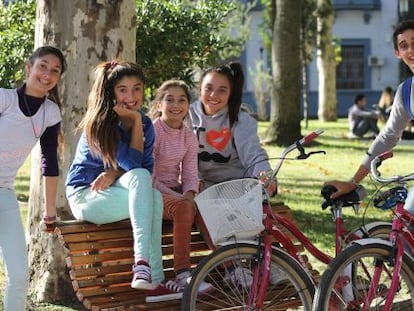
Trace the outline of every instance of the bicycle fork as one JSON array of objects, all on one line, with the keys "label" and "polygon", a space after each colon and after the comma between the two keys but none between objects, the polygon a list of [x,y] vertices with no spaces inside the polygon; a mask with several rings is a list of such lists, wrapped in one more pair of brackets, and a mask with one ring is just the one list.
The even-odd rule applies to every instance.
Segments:
[{"label": "bicycle fork", "polygon": [[[263,237],[264,253],[261,252],[261,243],[258,243],[257,262],[253,272],[253,281],[252,285],[250,289],[250,297],[249,306],[253,306],[258,309],[260,309],[264,306],[264,302],[265,296],[269,281],[270,275],[271,264],[272,244],[272,238],[270,235],[266,235]],[[259,281],[261,282],[259,285]]]},{"label": "bicycle fork", "polygon": [[386,311],[391,310],[395,294],[399,287],[400,275],[404,253],[404,247],[402,239],[397,235],[402,229],[402,225],[399,211],[402,207],[400,202],[397,203],[396,214],[397,221],[393,220],[393,226],[392,231],[390,234],[390,241],[392,246],[389,258],[382,260],[376,260],[374,264],[374,272],[366,299],[362,310],[369,310],[371,304],[374,299],[382,289],[379,283],[381,275],[384,271],[388,274],[386,267],[384,265],[385,260],[389,262],[390,266],[394,267],[392,275],[388,275],[391,279],[390,288],[384,293],[379,294],[386,294],[386,298],[383,310]]}]

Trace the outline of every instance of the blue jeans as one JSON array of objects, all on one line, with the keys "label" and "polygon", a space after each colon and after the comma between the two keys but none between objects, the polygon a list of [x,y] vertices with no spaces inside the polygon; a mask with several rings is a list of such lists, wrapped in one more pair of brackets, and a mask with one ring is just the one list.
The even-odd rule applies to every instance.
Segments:
[{"label": "blue jeans", "polygon": [[0,188],[0,246],[6,270],[7,279],[7,283],[5,295],[4,306],[4,311],[20,311],[25,310],[28,286],[28,260],[25,237],[18,203],[13,189]]},{"label": "blue jeans", "polygon": [[119,221],[125,219],[131,219],[134,239],[134,257],[135,261],[144,260],[150,262],[152,282],[157,283],[163,280],[164,276],[162,264],[161,240],[162,220],[163,208],[161,195],[159,191],[152,188],[152,179],[148,170],[144,169],[134,169],[123,174],[113,185],[106,189],[98,192],[92,191],[90,187],[81,189],[70,194],[67,198],[73,215],[77,220],[85,220],[97,224],[104,224]]}]

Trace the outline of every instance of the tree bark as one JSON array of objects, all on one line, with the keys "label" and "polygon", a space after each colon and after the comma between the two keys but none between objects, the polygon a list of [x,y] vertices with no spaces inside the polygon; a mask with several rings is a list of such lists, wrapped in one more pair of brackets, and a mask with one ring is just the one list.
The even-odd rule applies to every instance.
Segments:
[{"label": "tree bark", "polygon": [[[68,169],[74,155],[79,134],[75,131],[86,109],[86,102],[89,89],[92,82],[90,75],[91,69],[101,62],[115,58],[120,58],[124,60],[135,61],[135,31],[136,27],[135,6],[135,0],[121,0],[117,1],[105,0],[88,1],[80,0],[63,1],[57,0],[37,0],[35,47],[46,45],[54,45],[63,51],[68,63],[68,68],[59,85],[62,102],[62,130],[64,134],[64,152],[60,156],[60,175],[58,187],[57,206],[58,215],[64,220],[72,218],[65,196],[65,190],[64,183]],[[28,245],[30,273],[30,291],[38,301],[48,301],[67,300],[73,298],[73,290],[65,266],[65,254],[55,235],[41,232],[39,228],[39,222],[43,214],[43,202],[42,179],[40,173],[40,149],[38,144],[32,152],[31,177],[29,207],[26,232]]]},{"label": "tree bark", "polygon": [[318,119],[321,121],[337,121],[336,79],[336,66],[332,32],[333,22],[334,18],[333,13],[333,8],[331,0],[318,0],[318,40],[317,63],[319,87],[318,88]]},{"label": "tree bark", "polygon": [[270,125],[266,133],[265,143],[274,143],[285,146],[290,144],[301,136],[300,131],[300,83],[301,79],[300,48],[300,32],[301,18],[300,14],[302,5],[302,0],[289,1],[283,0],[273,0],[271,4],[275,7],[272,9],[274,18],[272,22],[273,27],[272,32],[272,60],[273,86],[271,96],[271,106]]}]

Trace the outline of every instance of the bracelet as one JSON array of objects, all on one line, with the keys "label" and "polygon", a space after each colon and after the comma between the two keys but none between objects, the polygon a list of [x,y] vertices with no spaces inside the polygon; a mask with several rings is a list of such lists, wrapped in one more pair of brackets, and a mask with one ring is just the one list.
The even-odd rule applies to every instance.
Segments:
[{"label": "bracelet", "polygon": [[357,189],[359,187],[359,183],[357,182],[356,182],[355,178],[352,178],[352,180],[350,182],[356,186]]},{"label": "bracelet", "polygon": [[49,222],[56,221],[57,217],[55,216],[49,216],[45,215],[44,217],[43,215],[43,221]]}]

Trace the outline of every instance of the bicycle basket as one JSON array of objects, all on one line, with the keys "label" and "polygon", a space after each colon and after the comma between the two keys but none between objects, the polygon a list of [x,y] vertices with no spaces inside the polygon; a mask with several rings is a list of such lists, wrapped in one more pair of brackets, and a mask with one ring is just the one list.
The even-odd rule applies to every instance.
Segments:
[{"label": "bicycle basket", "polygon": [[263,216],[262,199],[262,184],[256,179],[246,178],[248,179],[240,179],[229,181],[214,185],[201,192],[201,193],[194,198],[212,241],[216,245],[231,238],[242,239],[254,239],[264,228],[262,222]]}]

